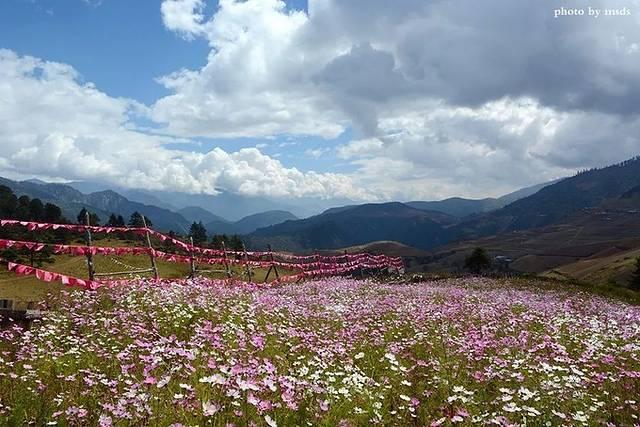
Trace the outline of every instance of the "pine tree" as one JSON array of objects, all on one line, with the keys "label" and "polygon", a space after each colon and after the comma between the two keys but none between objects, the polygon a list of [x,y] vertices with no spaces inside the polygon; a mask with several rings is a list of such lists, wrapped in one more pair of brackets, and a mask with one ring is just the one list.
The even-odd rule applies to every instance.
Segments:
[{"label": "pine tree", "polygon": [[193,239],[194,244],[199,245],[206,243],[207,239],[207,232],[202,222],[193,222],[190,228],[189,236]]},{"label": "pine tree", "polygon": [[239,236],[237,235],[232,235],[228,241],[228,246],[230,250],[237,251],[242,251],[243,249],[243,242]]},{"label": "pine tree", "polygon": [[17,203],[16,214],[16,218],[20,220],[27,221],[31,220],[31,213],[29,205],[31,201],[29,197],[25,195],[18,197]]},{"label": "pine tree", "polygon": [[483,248],[477,247],[473,251],[465,260],[465,268],[471,272],[475,274],[479,274],[483,270],[491,266],[491,261],[487,253]]},{"label": "pine tree", "polygon": [[115,214],[113,213],[112,212],[106,224],[106,225],[110,227],[114,227],[118,226],[117,223],[117,218]]},{"label": "pine tree", "polygon": [[36,221],[42,221],[44,218],[44,205],[40,199],[36,198],[31,200],[29,204],[29,208],[31,220]]},{"label": "pine tree", "polygon": [[[81,224],[86,225],[86,221],[87,209],[83,207],[76,217],[78,225],[79,224]],[[98,215],[94,213],[89,212],[89,225],[95,226],[100,225],[100,219]]]},{"label": "pine tree", "polygon": [[0,188],[0,218],[14,218],[15,212],[17,208],[17,197],[9,187],[2,185]]},{"label": "pine tree", "polygon": [[224,240],[222,235],[217,234],[212,237],[211,243],[211,247],[214,249],[221,250],[223,249],[223,243],[227,244]]},{"label": "pine tree", "polygon": [[[144,227],[146,220],[146,223],[147,227],[151,227],[153,225],[151,220],[147,217],[143,215],[136,211],[135,212],[131,214],[128,225],[131,227],[140,228]],[[144,222],[143,220],[144,217]]]},{"label": "pine tree", "polygon": [[43,214],[45,222],[56,223],[61,222],[62,216],[62,212],[60,208],[56,205],[51,203],[46,203],[44,206],[44,214]]},{"label": "pine tree", "polygon": [[138,212],[136,211],[131,214],[128,224],[131,227],[140,228],[144,226],[142,215]]}]

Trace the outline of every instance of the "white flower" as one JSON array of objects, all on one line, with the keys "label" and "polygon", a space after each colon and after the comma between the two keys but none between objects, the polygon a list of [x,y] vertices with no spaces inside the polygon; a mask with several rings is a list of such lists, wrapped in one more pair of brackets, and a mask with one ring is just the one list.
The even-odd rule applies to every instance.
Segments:
[{"label": "white flower", "polygon": [[409,396],[402,394],[399,396],[402,400],[409,401],[412,399]]},{"label": "white flower", "polygon": [[566,419],[566,415],[563,413],[553,410],[552,409],[552,413],[556,416],[563,419]]},{"label": "white flower", "polygon": [[224,377],[219,374],[213,374],[215,375],[200,378],[199,381],[201,383],[219,384],[221,385],[225,383],[225,381]]},{"label": "white flower", "polygon": [[214,415],[220,410],[220,406],[217,404],[206,401],[207,402],[202,402],[203,414],[205,416],[209,417]]},{"label": "white flower", "polygon": [[269,415],[265,415],[265,417],[264,417],[267,424],[271,427],[277,427],[277,425],[276,421],[272,419]]},{"label": "white flower", "polygon": [[520,410],[520,409],[515,403],[511,402],[502,407],[503,410],[507,412],[516,412]]},{"label": "white flower", "polygon": [[577,411],[576,413],[572,415],[572,418],[577,421],[581,422],[585,422],[588,420],[588,416],[581,411]]},{"label": "white flower", "polygon": [[365,354],[362,352],[359,353],[354,356],[355,359],[361,359],[365,357]]}]

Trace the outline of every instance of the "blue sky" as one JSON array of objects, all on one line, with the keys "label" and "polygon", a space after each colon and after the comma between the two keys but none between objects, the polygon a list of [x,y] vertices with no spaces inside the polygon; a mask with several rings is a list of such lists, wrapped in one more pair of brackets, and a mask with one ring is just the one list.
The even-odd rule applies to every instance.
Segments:
[{"label": "blue sky", "polygon": [[[159,0],[3,0],[0,4],[0,39],[3,47],[11,49],[22,55],[27,55],[71,65],[79,72],[84,80],[94,84],[109,96],[131,98],[149,105],[170,92],[155,80],[182,68],[197,69],[205,65],[209,49],[207,41],[201,38],[185,40],[165,28],[162,21]],[[258,138],[241,138],[225,139],[195,138],[192,144],[169,144],[168,148],[187,149],[200,152],[209,151],[214,145],[231,151],[260,144],[262,152],[276,157],[286,166],[307,170],[345,172],[355,169],[348,162],[338,161],[328,152],[318,158],[305,155],[306,151],[338,146],[349,140],[349,132],[336,139],[327,139],[310,136],[276,136],[276,143]],[[290,9],[306,10],[306,0],[291,0],[286,3]],[[208,2],[206,8],[207,14],[214,14],[217,2]],[[280,147],[281,143],[290,143],[293,138],[297,143]]]},{"label": "blue sky", "polygon": [[186,42],[164,28],[160,14],[158,1],[105,0],[100,3],[89,3],[79,0],[3,0],[0,4],[0,39],[3,45],[20,53],[72,65],[88,81],[92,82],[103,91],[114,97],[128,97],[149,104],[167,92],[154,79],[183,67],[196,68],[205,64],[208,51],[206,40],[200,39]]},{"label": "blue sky", "polygon": [[[185,41],[164,27],[160,12],[160,0],[2,0],[0,4],[0,40],[3,47],[11,48],[18,53],[70,64],[86,79],[111,96],[132,98],[149,105],[168,92],[154,79],[182,68],[195,69],[204,65],[209,51],[207,41],[201,38]],[[293,9],[306,10],[306,0],[291,0],[286,3]],[[217,6],[216,2],[208,2],[207,11],[211,14]]]}]

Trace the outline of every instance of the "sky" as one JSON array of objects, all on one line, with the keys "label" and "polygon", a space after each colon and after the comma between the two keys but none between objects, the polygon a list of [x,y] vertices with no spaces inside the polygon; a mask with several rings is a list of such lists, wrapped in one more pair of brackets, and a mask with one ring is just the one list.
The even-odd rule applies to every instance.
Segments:
[{"label": "sky", "polygon": [[97,180],[123,187],[214,194],[219,188],[244,195],[291,199],[314,198],[362,201],[431,200],[455,196],[478,198],[497,195],[571,174],[578,170],[615,163],[640,154],[640,0],[592,0],[591,8],[629,8],[630,16],[554,16],[557,7],[587,7],[579,0],[406,0],[391,2],[384,0],[219,0],[3,0],[0,4],[0,175],[12,178],[37,178],[56,181]]}]

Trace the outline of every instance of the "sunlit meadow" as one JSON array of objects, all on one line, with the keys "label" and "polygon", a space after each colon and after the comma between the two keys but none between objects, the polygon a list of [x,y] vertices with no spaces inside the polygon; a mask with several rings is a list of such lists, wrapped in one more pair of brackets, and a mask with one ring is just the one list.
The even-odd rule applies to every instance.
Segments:
[{"label": "sunlit meadow", "polygon": [[250,285],[233,286],[203,279],[179,283],[154,284],[143,281],[96,291],[69,291],[48,301],[51,310],[27,331],[15,326],[0,332],[0,424],[14,425],[238,425],[323,425],[327,426],[492,424],[497,425],[638,425],[640,390],[640,308],[543,283],[508,282],[485,279],[461,279],[421,283],[379,283],[336,278],[267,288]]}]

